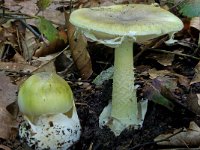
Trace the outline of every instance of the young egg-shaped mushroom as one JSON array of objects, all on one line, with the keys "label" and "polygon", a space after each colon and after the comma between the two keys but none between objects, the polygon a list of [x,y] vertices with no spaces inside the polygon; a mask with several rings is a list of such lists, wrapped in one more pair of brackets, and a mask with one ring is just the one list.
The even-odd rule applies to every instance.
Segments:
[{"label": "young egg-shaped mushroom", "polygon": [[25,121],[20,124],[19,134],[20,138],[24,141],[31,147],[37,150],[48,149],[56,149],[65,150],[71,146],[77,141],[79,140],[81,131],[80,122],[77,114],[76,109],[74,102],[73,94],[70,87],[66,81],[56,74],[47,72],[43,72],[34,74],[30,77],[21,85],[18,96],[18,103],[20,111],[24,114]]},{"label": "young egg-shaped mushroom", "polygon": [[[171,34],[182,29],[183,25],[182,21],[177,17],[171,13],[161,8],[152,5],[136,4],[131,4],[129,5],[118,5],[105,7],[87,8],[83,8],[76,10],[72,12],[70,18],[70,22],[77,27],[77,30],[82,32],[86,37],[98,42],[115,48],[114,73],[113,80],[112,103],[105,108],[100,116],[100,126],[106,125],[116,134],[114,135],[118,135],[126,128],[131,127],[137,128],[142,122],[144,118],[140,116],[144,117],[143,110],[138,108],[136,93],[134,86],[134,77],[133,54],[133,42],[140,42],[154,38],[166,34]],[[139,108],[147,109],[145,103],[139,104]]]}]

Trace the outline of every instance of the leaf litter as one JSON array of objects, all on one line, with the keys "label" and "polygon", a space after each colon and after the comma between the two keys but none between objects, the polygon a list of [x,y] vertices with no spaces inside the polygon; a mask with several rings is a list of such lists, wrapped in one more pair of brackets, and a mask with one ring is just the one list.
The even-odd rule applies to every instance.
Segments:
[{"label": "leaf litter", "polygon": [[18,125],[16,118],[13,116],[16,116],[16,114],[10,114],[6,108],[11,104],[15,102],[17,98],[17,89],[18,89],[16,85],[12,84],[10,78],[6,76],[6,74],[2,72],[0,72],[0,103],[1,101],[0,110],[0,123],[1,121],[0,128],[0,137],[4,139],[8,139],[12,137],[13,135],[15,138],[17,133],[12,133],[12,131],[14,128],[17,129]]}]

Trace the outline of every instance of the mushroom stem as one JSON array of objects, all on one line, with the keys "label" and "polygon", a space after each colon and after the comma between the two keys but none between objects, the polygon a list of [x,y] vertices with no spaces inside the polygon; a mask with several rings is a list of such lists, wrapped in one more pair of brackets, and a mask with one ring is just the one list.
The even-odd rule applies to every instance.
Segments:
[{"label": "mushroom stem", "polygon": [[113,80],[112,104],[111,116],[119,121],[124,125],[127,127],[130,125],[138,125],[138,113],[137,102],[136,91],[134,87],[134,81],[133,52],[133,44],[132,40],[126,39],[125,39],[120,46],[115,49],[114,73]]}]

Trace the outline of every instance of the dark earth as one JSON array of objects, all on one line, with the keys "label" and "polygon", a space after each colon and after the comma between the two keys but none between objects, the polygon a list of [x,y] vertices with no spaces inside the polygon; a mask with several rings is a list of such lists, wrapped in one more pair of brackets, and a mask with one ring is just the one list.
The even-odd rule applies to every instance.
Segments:
[{"label": "dark earth", "polygon": [[[170,148],[170,147],[158,145],[152,140],[157,136],[163,133],[169,132],[182,127],[188,127],[191,120],[195,120],[198,125],[200,125],[199,118],[184,105],[180,105],[178,102],[174,102],[176,108],[174,112],[169,110],[163,106],[156,104],[149,100],[148,110],[142,128],[138,130],[134,130],[132,129],[123,131],[120,136],[116,137],[108,128],[100,129],[98,126],[98,118],[103,109],[111,98],[112,88],[112,80],[106,81],[103,85],[98,87],[91,83],[92,79],[103,70],[113,64],[113,53],[111,49],[108,53],[107,47],[100,45],[88,44],[92,45],[88,48],[95,47],[96,52],[91,50],[90,52],[93,64],[93,70],[95,72],[89,80],[78,80],[79,76],[76,70],[72,70],[73,77],[67,79],[67,80],[72,88],[76,101],[76,105],[82,128],[82,132],[80,140],[70,149],[75,150],[137,150],[135,149],[144,150],[152,150]],[[176,56],[171,67],[166,68],[153,59],[145,59],[146,56],[150,55],[157,55],[157,52],[148,51],[142,54],[135,63],[137,68],[143,65],[147,65],[151,68],[156,68],[160,70],[165,69],[172,70],[185,76],[190,79],[194,76],[194,68],[198,61],[187,57]],[[5,145],[13,150],[32,150],[28,148],[25,143],[20,143],[18,136],[13,140],[0,140],[1,145]],[[185,51],[183,52],[189,55],[195,50],[194,49],[179,45],[169,46],[165,46],[164,44],[159,47],[171,51],[181,48]],[[140,75],[140,71],[136,69],[136,82],[142,86],[138,90],[138,100],[143,97],[142,93],[143,81],[148,80],[148,77],[144,77]],[[200,93],[199,84],[196,84],[187,89],[182,88],[183,93],[179,93],[179,97],[186,96],[191,92]],[[139,51],[140,45],[136,45],[135,56]],[[103,64],[97,63],[97,60],[108,62]],[[194,56],[199,57],[198,52]],[[107,52],[103,51],[106,49]]]}]

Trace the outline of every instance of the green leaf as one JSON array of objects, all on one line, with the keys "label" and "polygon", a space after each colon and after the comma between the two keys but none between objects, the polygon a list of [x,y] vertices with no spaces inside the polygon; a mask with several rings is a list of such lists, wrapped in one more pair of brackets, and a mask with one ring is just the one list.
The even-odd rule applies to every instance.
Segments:
[{"label": "green leaf", "polygon": [[57,39],[58,37],[58,31],[49,20],[48,20],[43,17],[39,17],[38,26],[39,29],[42,34],[44,34],[47,39],[51,42]]},{"label": "green leaf", "polygon": [[180,5],[180,9],[179,12],[183,14],[185,16],[192,17],[196,17],[200,16],[200,0],[187,0],[183,1]]}]

